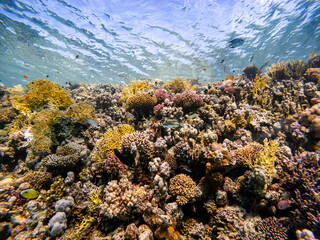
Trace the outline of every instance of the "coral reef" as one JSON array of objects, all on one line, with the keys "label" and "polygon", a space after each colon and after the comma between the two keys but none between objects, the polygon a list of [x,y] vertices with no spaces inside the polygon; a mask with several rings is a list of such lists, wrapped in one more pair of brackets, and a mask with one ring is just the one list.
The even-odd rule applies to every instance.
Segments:
[{"label": "coral reef", "polygon": [[[132,81],[128,84],[70,84],[64,88],[55,83],[41,79],[30,82],[25,91],[21,85],[8,89],[0,83],[0,156],[1,160],[0,185],[0,238],[29,239],[205,239],[319,239],[320,154],[320,68],[319,55],[311,55],[307,64],[300,60],[275,63],[264,73],[252,64],[243,69],[244,74],[227,75],[225,80],[202,84],[196,78],[183,81],[180,77],[163,84],[159,79],[147,79]],[[37,193],[26,197],[27,192]]]}]

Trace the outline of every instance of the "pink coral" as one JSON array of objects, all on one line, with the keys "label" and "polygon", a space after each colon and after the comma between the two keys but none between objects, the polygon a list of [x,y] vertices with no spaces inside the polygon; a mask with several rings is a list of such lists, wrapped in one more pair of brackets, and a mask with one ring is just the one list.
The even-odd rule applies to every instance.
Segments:
[{"label": "pink coral", "polygon": [[107,172],[113,174],[117,174],[125,170],[126,168],[126,166],[114,155],[108,154],[105,161],[105,167]]},{"label": "pink coral", "polygon": [[169,93],[168,95],[165,90],[159,89],[161,90],[158,90],[155,94],[156,99],[157,97],[157,102],[160,103],[164,102],[166,98],[167,99],[169,100],[172,101],[172,97]]},{"label": "pink coral", "polygon": [[190,91],[185,91],[182,93],[177,93],[173,99],[175,105],[179,107],[182,107],[184,111],[191,111],[196,109],[202,106],[203,105],[203,101],[199,95],[194,92]]},{"label": "pink coral", "polygon": [[156,117],[161,116],[163,108],[164,108],[164,104],[156,104],[158,105],[154,106],[154,110],[153,108],[154,114]]}]

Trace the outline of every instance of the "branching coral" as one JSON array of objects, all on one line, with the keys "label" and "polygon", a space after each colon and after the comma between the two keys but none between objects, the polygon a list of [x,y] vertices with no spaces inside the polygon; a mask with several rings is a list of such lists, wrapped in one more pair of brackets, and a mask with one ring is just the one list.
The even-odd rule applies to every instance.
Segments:
[{"label": "branching coral", "polygon": [[194,92],[190,91],[185,91],[182,93],[177,93],[173,99],[174,104],[178,107],[182,107],[184,111],[190,111],[195,110],[203,105],[203,101],[199,95]]},{"label": "branching coral", "polygon": [[118,174],[122,172],[126,169],[126,166],[114,155],[113,155],[110,154],[106,156],[105,163],[105,167],[107,172],[113,174]]},{"label": "branching coral", "polygon": [[188,91],[192,91],[195,90],[195,86],[194,88],[189,82],[185,81],[184,81],[180,78],[174,78],[173,81],[169,81],[164,84],[164,88],[169,91],[173,93],[180,93],[186,90]]},{"label": "branching coral", "polygon": [[88,120],[95,120],[96,122],[96,117],[94,108],[91,106],[85,103],[75,103],[68,107],[69,108],[65,111],[65,115],[72,119],[72,121],[77,122],[83,123],[87,121]]},{"label": "branching coral", "polygon": [[254,86],[252,92],[254,98],[255,98],[260,94],[261,94],[266,87],[266,78],[262,76],[263,77],[257,76],[256,76],[253,81],[254,81]]},{"label": "branching coral", "polygon": [[256,227],[256,232],[254,233],[250,233],[249,238],[247,238],[251,240],[262,239],[270,240],[273,239],[284,240],[288,239],[287,232],[287,228],[283,227],[279,220],[274,217],[270,217],[265,219],[264,219],[256,224],[255,229]]},{"label": "branching coral", "polygon": [[179,174],[170,179],[169,191],[172,195],[176,196],[176,200],[179,205],[183,205],[187,203],[192,200],[195,195],[196,191],[196,184],[192,179],[192,178],[184,174]]},{"label": "branching coral", "polygon": [[153,143],[149,141],[149,137],[147,134],[140,132],[136,131],[134,132],[126,135],[122,138],[121,147],[121,151],[124,155],[132,158],[133,157],[135,161],[135,164],[141,164],[146,167],[148,163],[151,159],[153,155],[154,149]]},{"label": "branching coral", "polygon": [[51,82],[48,80],[39,79],[28,83],[25,94],[25,99],[29,108],[33,111],[44,107],[48,107],[52,109],[65,109],[72,104],[71,98],[67,92],[60,86],[56,83]]},{"label": "branching coral", "polygon": [[97,143],[94,150],[91,155],[91,159],[99,163],[103,163],[104,159],[106,159],[107,155],[110,154],[114,154],[114,149],[119,149],[121,145],[121,141],[124,135],[134,132],[134,128],[129,125],[125,124],[123,125],[119,125],[119,126],[112,129],[108,129],[106,133],[104,133],[102,137]]},{"label": "branching coral", "polygon": [[151,86],[149,84],[147,81],[131,81],[128,86],[128,87],[123,86],[123,89],[121,95],[121,100],[123,104],[126,104],[127,100],[132,96],[137,94],[145,90],[145,91],[149,90]]},{"label": "branching coral", "polygon": [[151,112],[153,108],[156,104],[157,103],[157,99],[156,98],[151,96],[147,93],[139,93],[137,94],[132,96],[128,98],[126,102],[127,108],[129,110],[134,110],[134,112],[141,116],[147,115]]},{"label": "branching coral", "polygon": [[267,71],[269,76],[273,78],[275,80],[280,80],[294,78],[292,79],[296,80],[300,79],[307,69],[306,65],[303,61],[298,59],[299,60],[293,61],[283,62],[279,62],[276,64],[272,64],[272,65]]},{"label": "branching coral", "polygon": [[127,178],[123,178],[119,180],[121,181],[114,180],[108,183],[104,191],[105,193],[104,201],[101,205],[101,213],[106,216],[110,218],[114,218],[114,217],[122,219],[126,218],[130,213],[137,205],[142,204],[146,200],[147,192],[146,188],[133,185]]}]

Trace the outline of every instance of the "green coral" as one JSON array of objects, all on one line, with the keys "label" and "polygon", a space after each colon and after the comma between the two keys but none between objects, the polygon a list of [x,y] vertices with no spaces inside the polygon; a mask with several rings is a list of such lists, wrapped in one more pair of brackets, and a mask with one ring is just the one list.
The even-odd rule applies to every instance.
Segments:
[{"label": "green coral", "polygon": [[65,111],[65,115],[70,118],[75,122],[79,122],[82,123],[87,121],[88,120],[92,120],[96,121],[96,117],[94,108],[91,106],[85,103],[75,103],[68,107],[69,108]]},{"label": "green coral", "polygon": [[95,149],[90,157],[94,160],[99,163],[100,161],[100,163],[106,158],[108,154],[114,154],[114,149],[119,149],[121,145],[121,141],[123,136],[130,133],[134,132],[134,130],[132,126],[125,124],[124,124],[111,129],[108,129],[107,132],[103,134],[102,138],[97,142]]}]

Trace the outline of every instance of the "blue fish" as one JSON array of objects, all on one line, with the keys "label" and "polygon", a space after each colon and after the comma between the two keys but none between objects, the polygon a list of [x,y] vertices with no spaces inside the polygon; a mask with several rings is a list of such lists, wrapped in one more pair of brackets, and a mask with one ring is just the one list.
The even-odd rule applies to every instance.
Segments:
[{"label": "blue fish", "polygon": [[92,126],[96,128],[100,129],[100,127],[97,122],[96,122],[93,120],[88,119],[87,122],[88,123]]},{"label": "blue fish", "polygon": [[233,39],[233,40],[229,42],[229,47],[232,48],[238,47],[242,45],[244,43],[244,39],[240,38],[237,38]]}]

